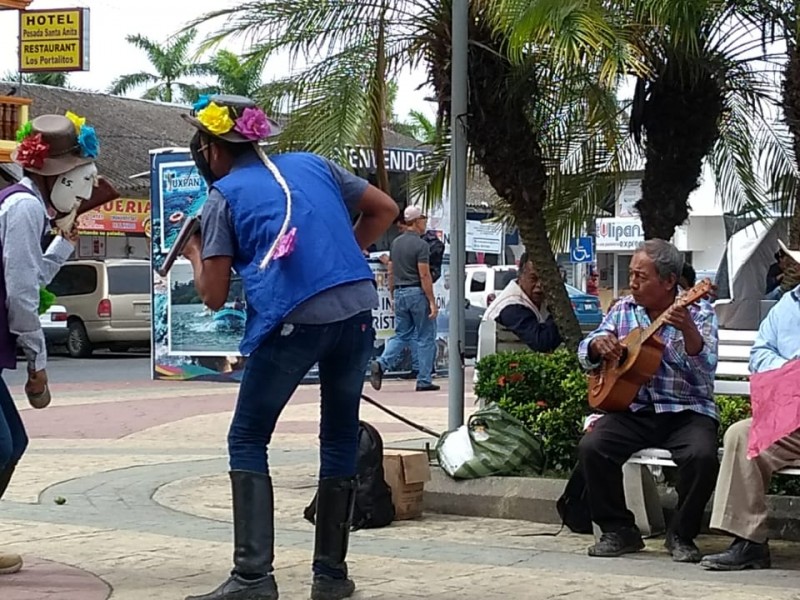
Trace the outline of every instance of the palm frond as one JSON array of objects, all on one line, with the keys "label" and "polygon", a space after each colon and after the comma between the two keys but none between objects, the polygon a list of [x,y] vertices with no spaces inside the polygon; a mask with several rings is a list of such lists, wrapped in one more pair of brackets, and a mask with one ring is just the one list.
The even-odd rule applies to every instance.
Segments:
[{"label": "palm frond", "polygon": [[124,75],[119,77],[113,81],[109,89],[109,93],[115,95],[124,94],[136,88],[146,84],[160,81],[156,75],[146,72],[140,72]]}]

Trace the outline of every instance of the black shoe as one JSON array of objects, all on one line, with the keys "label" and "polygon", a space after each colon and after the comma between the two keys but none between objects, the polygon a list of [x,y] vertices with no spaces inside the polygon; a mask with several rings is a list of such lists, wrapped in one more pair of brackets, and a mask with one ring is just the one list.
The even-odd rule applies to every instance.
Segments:
[{"label": "black shoe", "polygon": [[417,392],[431,392],[440,390],[440,386],[435,384],[431,384],[423,385],[417,384],[416,389]]},{"label": "black shoe", "polygon": [[314,565],[323,569],[327,573],[335,573],[336,576],[325,574],[315,574],[312,583],[311,600],[341,600],[349,597],[355,592],[355,584],[349,579],[346,558],[355,499],[356,483],[354,478],[323,478],[319,482],[315,532]]},{"label": "black shoe", "polygon": [[382,385],[383,373],[383,369],[381,365],[378,361],[372,361],[370,368],[370,383],[373,388],[377,391],[381,390]]},{"label": "black shoe", "polygon": [[767,569],[771,567],[771,558],[768,543],[758,543],[737,537],[732,543],[728,549],[721,553],[702,557],[700,565],[708,570],[719,571],[735,571],[749,569]]},{"label": "black shoe", "polygon": [[684,563],[696,563],[700,562],[702,556],[698,548],[692,540],[683,539],[676,534],[672,533],[668,533],[665,542],[665,546],[672,556],[673,561]]},{"label": "black shoe", "polygon": [[588,555],[594,557],[618,557],[630,553],[634,553],[644,549],[645,545],[638,528],[634,526],[625,528],[615,532],[606,532],[601,535],[600,541],[588,549]]},{"label": "black shoe", "polygon": [[272,575],[254,580],[246,579],[233,572],[227,581],[226,581],[215,590],[206,595],[194,596],[188,596],[185,600],[278,600],[279,597],[276,583]]},{"label": "black shoe", "polygon": [[339,600],[349,598],[355,591],[355,584],[350,578],[341,579],[337,579],[322,575],[314,575],[312,585],[311,600]]},{"label": "black shoe", "polygon": [[230,577],[215,590],[208,594],[197,596],[188,596],[185,600],[278,600],[279,596],[277,586],[272,574],[274,555],[274,502],[271,478],[265,474],[247,471],[230,471],[233,496],[234,542],[234,569]]}]

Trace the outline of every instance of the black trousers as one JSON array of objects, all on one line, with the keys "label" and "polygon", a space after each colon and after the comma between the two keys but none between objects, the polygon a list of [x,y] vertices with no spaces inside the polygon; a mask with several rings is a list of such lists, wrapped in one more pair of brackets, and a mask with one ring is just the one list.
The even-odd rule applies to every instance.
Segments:
[{"label": "black trousers", "polygon": [[714,419],[689,410],[676,413],[657,413],[648,409],[635,412],[608,413],[596,422],[593,430],[584,435],[579,445],[579,460],[586,482],[592,520],[605,532],[612,532],[635,525],[634,516],[626,507],[623,487],[622,466],[633,453],[648,447],[660,447],[671,451],[673,459],[678,466],[678,508],[668,529],[682,538],[689,540],[694,539],[700,531],[704,509],[714,490],[719,467],[717,441],[718,424]]}]

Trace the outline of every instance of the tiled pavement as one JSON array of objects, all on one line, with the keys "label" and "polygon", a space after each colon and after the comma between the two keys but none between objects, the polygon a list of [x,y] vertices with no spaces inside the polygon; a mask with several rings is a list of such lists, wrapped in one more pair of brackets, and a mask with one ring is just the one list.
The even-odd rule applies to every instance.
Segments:
[{"label": "tiled pavement", "polygon": [[[174,600],[212,588],[230,570],[230,494],[226,477],[225,436],[236,389],[225,384],[138,382],[134,384],[54,385],[54,404],[45,411],[23,411],[33,442],[0,508],[0,542],[26,556],[26,568],[17,575],[0,577],[0,600]],[[386,529],[356,532],[352,537],[350,567],[360,589],[354,598],[404,600],[431,598],[472,600],[582,598],[743,600],[761,598],[800,599],[800,546],[782,543],[774,548],[776,568],[772,571],[721,575],[670,562],[657,539],[649,542],[647,551],[632,558],[612,560],[587,559],[584,551],[591,539],[563,532],[556,537],[552,526],[496,520],[427,515],[422,520],[397,523]],[[283,599],[307,599],[313,528],[302,519],[302,509],[314,494],[317,445],[317,389],[303,388],[284,413],[271,452],[277,504],[277,575]],[[446,386],[440,394],[413,394],[413,382],[390,382],[376,397],[409,417],[440,431],[446,427]],[[389,446],[420,437],[418,433],[365,404],[361,416],[377,426]],[[720,538],[701,539],[703,550],[720,549],[727,542]]]}]

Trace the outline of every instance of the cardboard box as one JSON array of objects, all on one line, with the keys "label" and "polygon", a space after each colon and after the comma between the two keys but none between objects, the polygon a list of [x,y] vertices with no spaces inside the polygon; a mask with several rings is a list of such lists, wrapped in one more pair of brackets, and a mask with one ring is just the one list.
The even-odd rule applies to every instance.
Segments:
[{"label": "cardboard box", "polygon": [[383,463],[385,475],[385,480],[391,489],[392,501],[395,508],[395,520],[404,520],[416,518],[422,515],[424,484],[431,479],[431,473],[427,453],[420,451],[394,450],[386,449],[384,452]]}]

